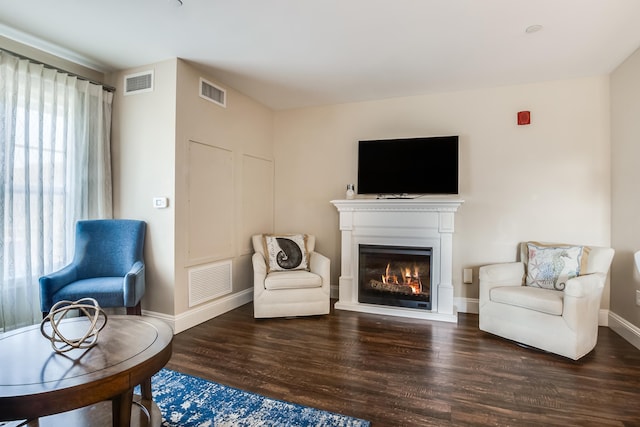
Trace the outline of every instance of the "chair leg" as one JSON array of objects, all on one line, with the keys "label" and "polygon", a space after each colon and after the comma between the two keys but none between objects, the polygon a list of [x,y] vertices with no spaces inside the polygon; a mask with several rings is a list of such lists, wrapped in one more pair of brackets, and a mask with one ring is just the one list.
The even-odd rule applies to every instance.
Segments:
[{"label": "chair leg", "polygon": [[141,303],[139,302],[136,306],[132,307],[128,307],[126,308],[127,312],[127,315],[141,315]]}]

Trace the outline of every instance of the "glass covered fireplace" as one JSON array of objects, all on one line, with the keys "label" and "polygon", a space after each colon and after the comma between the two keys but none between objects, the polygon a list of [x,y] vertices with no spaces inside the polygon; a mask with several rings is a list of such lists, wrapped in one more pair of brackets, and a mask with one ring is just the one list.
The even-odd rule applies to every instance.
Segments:
[{"label": "glass covered fireplace", "polygon": [[432,248],[394,246],[370,245],[359,245],[358,302],[364,303],[414,308],[431,310],[431,282],[430,277]]}]

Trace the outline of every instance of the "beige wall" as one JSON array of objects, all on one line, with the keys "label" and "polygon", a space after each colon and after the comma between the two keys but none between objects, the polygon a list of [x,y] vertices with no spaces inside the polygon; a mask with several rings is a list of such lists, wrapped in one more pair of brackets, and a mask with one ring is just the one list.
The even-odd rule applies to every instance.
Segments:
[{"label": "beige wall", "polygon": [[[121,72],[109,77],[111,84],[118,86],[114,109],[113,132],[114,204],[116,217],[141,218],[149,223],[144,257],[147,264],[147,290],[142,305],[144,310],[174,317],[177,330],[207,318],[211,313],[199,306],[189,307],[188,269],[224,260],[232,260],[232,294],[252,287],[250,235],[273,229],[273,112],[238,92],[227,87],[227,109],[199,97],[199,82],[200,76],[215,84],[214,79],[180,58]],[[127,96],[121,95],[124,75],[154,69],[154,91]],[[168,209],[154,209],[152,203],[153,197],[169,197]],[[224,159],[221,164],[208,164],[203,158],[215,160]],[[198,312],[192,319],[182,320],[191,316],[190,311]]]},{"label": "beige wall", "polygon": [[[176,286],[175,294],[176,314],[188,311],[188,268],[228,259],[233,261],[233,293],[253,287],[250,236],[255,233],[272,231],[273,223],[273,114],[269,109],[233,89],[220,85],[226,91],[226,109],[199,96],[199,81],[201,77],[214,84],[220,84],[213,78],[184,60],[178,60],[178,121],[176,143]],[[198,152],[210,156],[212,160],[229,159],[231,164],[207,165],[198,161]],[[201,203],[196,203],[186,195],[197,194]]]},{"label": "beige wall", "polygon": [[[176,92],[177,61],[174,59],[109,75],[110,84],[117,88],[114,98],[112,125],[112,152],[114,217],[146,220],[147,228],[145,243],[146,291],[142,301],[142,309],[170,315],[174,314],[174,230],[175,208],[174,203]],[[154,71],[154,91],[124,96],[123,82],[125,75],[150,70]],[[152,202],[154,197],[168,197],[169,204],[167,209],[155,209]]]},{"label": "beige wall", "polygon": [[[327,254],[332,260],[332,286],[338,284],[340,253],[338,215],[330,200],[344,198],[346,183],[356,183],[357,161],[357,140],[364,139],[442,135],[460,135],[460,198],[466,200],[456,217],[456,232],[454,236],[454,284],[456,298],[478,298],[477,268],[483,264],[516,260],[517,242],[531,239],[600,245],[610,244],[610,174],[608,77],[599,77],[471,91],[411,97],[284,111],[275,113],[276,209],[276,232],[302,231],[318,235],[318,251]],[[516,126],[516,113],[521,110],[531,110],[532,125]],[[462,269],[474,267],[474,284],[462,285]],[[608,308],[608,289],[602,305]]]},{"label": "beige wall", "polygon": [[640,193],[637,186],[640,181],[640,168],[637,163],[640,158],[640,78],[640,50],[638,50],[616,69],[611,75],[612,181],[612,239],[616,254],[613,262],[611,276],[611,311],[637,327],[640,327],[640,309],[635,303],[636,290],[640,289],[640,279],[633,262],[633,254],[640,249]]},{"label": "beige wall", "polygon": [[[200,307],[189,307],[188,270],[222,260],[231,260],[233,265],[232,278],[232,293],[248,289],[252,284],[250,257],[252,251],[249,244],[251,234],[273,229],[273,168],[272,151],[273,119],[271,110],[227,87],[227,109],[199,97],[199,79],[215,80],[180,58],[167,61],[121,72],[110,76],[110,83],[119,87],[114,107],[113,134],[114,204],[116,217],[141,218],[149,223],[144,257],[147,264],[147,292],[143,300],[143,310],[180,318],[189,317],[189,311]],[[150,92],[126,96],[121,93],[124,75],[147,70],[154,70],[154,90]],[[154,209],[152,203],[153,197],[169,197],[169,206],[165,209]],[[203,158],[223,161],[218,165],[208,164]],[[197,320],[186,320],[181,325],[189,325]]]}]

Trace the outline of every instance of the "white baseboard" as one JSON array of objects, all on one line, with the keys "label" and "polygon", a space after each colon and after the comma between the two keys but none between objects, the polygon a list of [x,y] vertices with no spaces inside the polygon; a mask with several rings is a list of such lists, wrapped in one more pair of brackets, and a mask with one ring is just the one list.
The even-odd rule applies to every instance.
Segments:
[{"label": "white baseboard", "polygon": [[221,298],[187,311],[176,316],[167,315],[167,314],[143,310],[142,314],[148,316],[157,318],[166,322],[173,328],[175,334],[183,331],[225,313],[252,301],[253,297],[253,287]]},{"label": "white baseboard", "polygon": [[615,332],[637,348],[640,349],[640,328],[637,327],[623,318],[614,313],[609,312],[609,327]]},{"label": "white baseboard", "polygon": [[457,309],[457,312],[477,314],[479,313],[479,300],[476,298],[470,298],[454,297],[454,304]]}]

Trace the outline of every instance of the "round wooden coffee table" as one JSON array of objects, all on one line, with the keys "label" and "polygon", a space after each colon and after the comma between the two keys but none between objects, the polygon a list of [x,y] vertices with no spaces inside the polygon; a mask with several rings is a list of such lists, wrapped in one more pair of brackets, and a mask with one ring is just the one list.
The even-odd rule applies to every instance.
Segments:
[{"label": "round wooden coffee table", "polygon": [[[98,418],[112,418],[112,426],[129,426],[132,421],[133,388],[140,383],[142,394],[133,408],[133,421],[141,425],[159,424],[159,412],[151,398],[151,376],[162,368],[171,358],[173,331],[164,321],[142,316],[109,316],[106,327],[100,332],[97,346],[86,350],[75,349],[63,354],[56,353],[48,340],[40,334],[40,324],[9,332],[0,336],[0,421],[24,420],[41,420],[40,425],[68,425],[89,416],[93,425],[98,425]],[[64,319],[61,325],[63,334],[70,337],[83,335],[89,322],[85,317]],[[79,411],[71,411],[78,408],[85,408]]]}]

